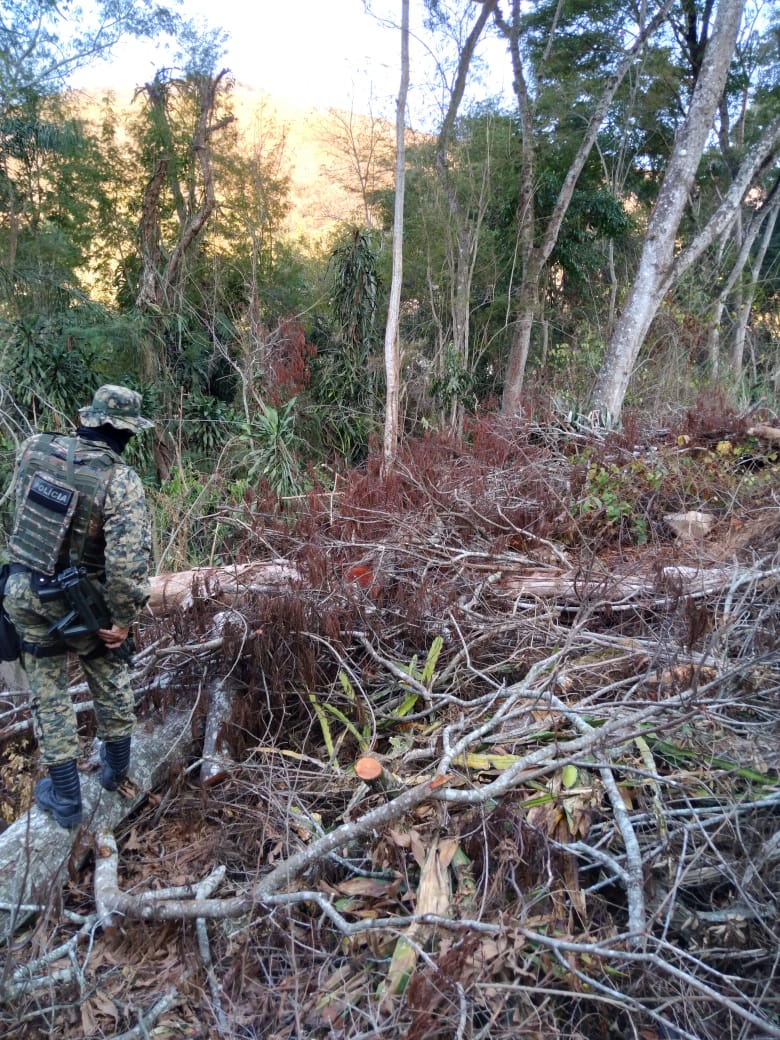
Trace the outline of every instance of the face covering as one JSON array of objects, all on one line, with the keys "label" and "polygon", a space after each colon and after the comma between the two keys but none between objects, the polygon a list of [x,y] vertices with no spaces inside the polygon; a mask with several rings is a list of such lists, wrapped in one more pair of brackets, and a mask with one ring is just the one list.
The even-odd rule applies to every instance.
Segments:
[{"label": "face covering", "polygon": [[79,427],[76,432],[79,438],[90,441],[99,441],[108,445],[112,450],[121,455],[134,434],[129,430],[119,429],[107,424],[97,427]]}]

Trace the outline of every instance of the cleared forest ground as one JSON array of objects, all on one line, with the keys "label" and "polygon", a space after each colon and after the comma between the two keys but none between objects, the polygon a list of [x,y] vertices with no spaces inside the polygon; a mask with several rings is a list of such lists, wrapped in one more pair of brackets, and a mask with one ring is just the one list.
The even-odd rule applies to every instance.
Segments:
[{"label": "cleared forest ground", "polygon": [[[462,443],[435,437],[407,444],[392,476],[382,480],[375,460],[281,512],[259,492],[212,521],[235,526],[237,563],[282,560],[292,569],[272,590],[248,584],[229,600],[204,578],[188,605],[160,611],[142,625],[136,659],[141,742],[162,715],[185,708],[193,742],[188,756],[118,829],[73,865],[66,883],[39,894],[40,910],[5,940],[2,1035],[26,1040],[33,1037],[491,1038],[751,1038],[780,1036],[778,881],[780,877],[780,554],[778,443],[747,433],[753,423],[780,426],[772,415],[740,416],[702,406],[661,430],[627,417],[619,434],[590,431],[583,425],[488,418],[471,424]],[[20,701],[7,694],[1,793],[8,821],[25,811],[36,770]],[[675,534],[675,518],[693,511],[709,517],[707,533]],[[96,907],[109,889],[120,913],[99,917]],[[221,766],[203,773],[204,739]]]}]

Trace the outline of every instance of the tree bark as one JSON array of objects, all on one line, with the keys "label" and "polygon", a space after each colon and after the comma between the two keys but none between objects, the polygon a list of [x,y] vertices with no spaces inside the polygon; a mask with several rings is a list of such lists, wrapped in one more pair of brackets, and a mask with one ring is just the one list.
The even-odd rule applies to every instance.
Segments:
[{"label": "tree bark", "polygon": [[205,567],[155,576],[151,580],[151,595],[145,609],[153,614],[163,614],[172,609],[187,609],[197,598],[207,598],[225,605],[233,605],[248,592],[267,592],[300,580],[300,574],[294,566],[284,561],[239,564],[223,567]]},{"label": "tree bark", "polygon": [[744,352],[748,324],[766,254],[773,237],[780,206],[780,181],[777,181],[767,202],[763,208],[764,228],[759,246],[752,260],[749,282],[745,287],[745,294],[738,311],[730,362],[733,374],[738,378],[742,377]]},{"label": "tree bark", "polygon": [[[472,217],[461,203],[451,177],[448,157],[455,123],[467,82],[467,74],[479,40],[486,24],[496,5],[495,0],[485,1],[460,53],[456,77],[450,94],[449,105],[441,126],[436,149],[436,170],[455,230],[450,258],[453,286],[451,297],[451,314],[454,352],[466,370],[468,366],[470,331],[470,292],[480,227],[486,206],[483,183]],[[457,399],[452,404],[449,422],[452,432],[460,432],[463,407]]]},{"label": "tree bark", "polygon": [[33,914],[39,905],[48,903],[51,888],[66,883],[69,870],[85,858],[91,847],[90,835],[99,830],[112,830],[142,803],[149,791],[164,781],[169,771],[182,763],[189,754],[191,739],[189,713],[170,712],[165,719],[142,725],[134,735],[130,774],[139,790],[132,799],[105,792],[99,783],[97,773],[81,773],[82,798],[84,805],[84,821],[79,831],[69,832],[36,807],[13,823],[0,837],[0,937],[7,936]]},{"label": "tree bark", "polygon": [[619,416],[638,354],[667,289],[674,260],[675,238],[724,87],[744,7],[744,0],[721,0],[712,37],[708,43],[687,116],[677,137],[656,204],[648,224],[638,270],[632,289],[609,344],[599,375],[591,404],[594,410],[604,410],[613,417]]},{"label": "tree bark", "polygon": [[386,381],[386,395],[383,449],[383,467],[385,471],[391,467],[396,457],[400,432],[400,346],[399,342],[400,302],[403,271],[403,233],[405,178],[405,114],[409,82],[409,0],[402,0],[401,53],[401,80],[397,104],[396,127],[396,171],[392,259],[392,273],[384,349]]},{"label": "tree bark", "polygon": [[534,201],[536,161],[536,146],[533,137],[534,111],[521,53],[518,22],[520,15],[520,3],[516,0],[513,21],[508,25],[497,12],[496,21],[508,41],[513,65],[515,93],[518,101],[522,139],[522,160],[518,206],[518,252],[522,277],[517,293],[518,302],[503,391],[502,410],[505,414],[515,414],[520,411],[525,370],[530,349],[534,321],[538,307],[540,280],[558,239],[581,173],[594,146],[600,129],[620,85],[650,36],[664,19],[671,0],[665,0],[658,12],[641,30],[635,43],[625,54],[614,74],[608,80],[604,90],[596,105],[576,154],[566,173],[551,215],[538,244],[534,245],[536,219]]}]

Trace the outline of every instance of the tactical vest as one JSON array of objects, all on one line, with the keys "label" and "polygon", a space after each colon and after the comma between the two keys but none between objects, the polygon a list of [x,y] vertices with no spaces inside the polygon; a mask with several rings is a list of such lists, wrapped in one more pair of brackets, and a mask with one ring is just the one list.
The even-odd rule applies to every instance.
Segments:
[{"label": "tactical vest", "polygon": [[8,547],[10,560],[50,576],[71,565],[80,564],[90,573],[102,573],[105,567],[105,541],[103,533],[103,515],[106,493],[113,466],[121,461],[120,456],[108,448],[78,438],[47,434],[40,434],[30,439],[21,456],[17,481],[16,515]]}]

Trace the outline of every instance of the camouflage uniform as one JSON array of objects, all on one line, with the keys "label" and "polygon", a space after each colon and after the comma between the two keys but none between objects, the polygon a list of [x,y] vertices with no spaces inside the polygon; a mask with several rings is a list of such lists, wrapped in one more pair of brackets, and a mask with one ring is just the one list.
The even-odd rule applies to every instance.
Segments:
[{"label": "camouflage uniform", "polygon": [[[80,410],[81,426],[98,430],[88,439],[41,435],[27,439],[20,449],[15,489],[18,521],[24,489],[29,488],[31,470],[40,469],[41,450],[49,447],[59,458],[70,448],[69,460],[77,450],[80,464],[89,467],[91,458],[106,467],[101,487],[102,502],[79,502],[70,527],[89,533],[80,543],[81,559],[64,556],[65,564],[82,565],[102,593],[113,625],[128,630],[136,620],[149,595],[150,522],[141,480],[102,437],[104,431],[124,430],[135,433],[154,424],[140,416],[140,395],[123,387],[105,386],[96,392],[92,406]],[[50,632],[51,626],[68,614],[69,606],[63,599],[42,601],[36,590],[36,578],[44,579],[29,564],[29,554],[24,552],[25,530],[17,523],[9,543],[9,558],[15,571],[7,580],[4,605],[22,640],[23,662],[31,690],[31,709],[42,762],[49,767],[52,778],[63,763],[70,766],[80,755],[76,715],[68,693],[67,652],[77,653],[93,699],[99,737],[109,749],[126,743],[129,762],[129,738],[135,727],[134,700],[127,663],[109,650],[95,632],[63,638]],[[71,814],[80,821],[81,806],[78,794],[78,811]],[[87,511],[79,529],[79,509]]]},{"label": "camouflage uniform", "polygon": [[[103,741],[128,735],[134,730],[134,698],[130,685],[127,665],[111,654],[90,658],[90,654],[103,646],[97,634],[69,638],[58,656],[36,656],[25,654],[24,663],[32,693],[31,708],[42,761],[47,765],[78,757],[80,753],[75,715],[68,692],[67,673],[67,649],[78,654],[94,701],[98,735]],[[101,585],[113,623],[129,628],[135,621],[150,592],[148,565],[151,542],[150,527],[142,484],[136,473],[118,460],[110,475],[102,519],[105,542],[105,583]],[[62,641],[47,634],[51,625],[65,616],[69,609],[63,601],[42,602],[31,586],[29,573],[22,572],[10,575],[6,588],[5,606],[24,643],[54,648]],[[29,441],[22,446],[20,463],[28,446]]]}]

